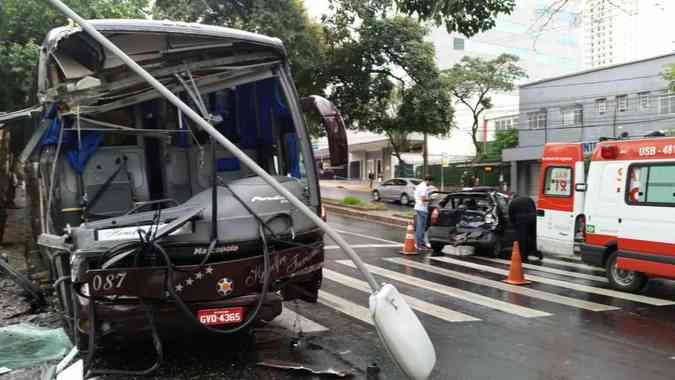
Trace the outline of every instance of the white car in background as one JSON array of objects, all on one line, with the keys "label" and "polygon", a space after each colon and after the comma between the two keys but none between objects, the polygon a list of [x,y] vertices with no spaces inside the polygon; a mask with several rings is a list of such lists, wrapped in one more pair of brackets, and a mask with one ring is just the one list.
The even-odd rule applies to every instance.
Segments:
[{"label": "white car in background", "polygon": [[377,186],[372,192],[373,201],[397,201],[404,205],[408,205],[412,206],[414,203],[414,198],[415,186],[421,183],[421,179],[411,178],[393,178],[386,181]]}]

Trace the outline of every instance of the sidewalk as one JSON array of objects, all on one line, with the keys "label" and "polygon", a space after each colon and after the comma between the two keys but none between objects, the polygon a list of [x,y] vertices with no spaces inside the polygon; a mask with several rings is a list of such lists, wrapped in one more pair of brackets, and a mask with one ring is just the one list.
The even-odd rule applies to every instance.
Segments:
[{"label": "sidewalk", "polygon": [[[369,193],[373,190],[369,186],[369,181],[353,180],[320,180],[320,187],[333,188],[346,189],[344,190]],[[381,182],[375,181],[373,183],[373,189]]]}]

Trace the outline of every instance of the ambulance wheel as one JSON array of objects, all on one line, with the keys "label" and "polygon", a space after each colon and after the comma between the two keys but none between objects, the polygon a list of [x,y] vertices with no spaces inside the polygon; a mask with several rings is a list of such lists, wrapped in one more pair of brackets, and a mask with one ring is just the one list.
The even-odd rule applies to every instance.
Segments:
[{"label": "ambulance wheel", "polygon": [[619,269],[616,264],[618,256],[618,252],[613,252],[607,261],[606,268],[607,277],[611,286],[616,289],[622,291],[634,293],[639,292],[645,285],[647,281],[647,277],[643,273]]}]

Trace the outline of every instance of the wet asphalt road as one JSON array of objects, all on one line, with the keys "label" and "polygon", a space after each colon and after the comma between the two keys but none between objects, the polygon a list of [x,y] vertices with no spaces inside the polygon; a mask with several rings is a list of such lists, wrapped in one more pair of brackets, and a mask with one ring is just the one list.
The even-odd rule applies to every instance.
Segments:
[{"label": "wet asphalt road", "polygon": [[[524,270],[533,283],[525,287],[511,288],[501,282],[509,265],[476,257],[463,258],[447,256],[441,261],[422,256],[404,257],[398,253],[404,231],[400,228],[329,215],[329,224],[338,229],[376,273],[378,281],[394,283],[400,292],[416,299],[417,314],[428,331],[437,351],[437,363],[432,379],[609,379],[613,380],[654,379],[673,379],[675,366],[675,282],[652,281],[641,295],[612,292],[604,280],[602,271],[590,268],[571,258],[546,257],[541,267],[534,264]],[[190,379],[268,379],[321,378],[300,372],[256,367],[255,363],[266,359],[292,359],[315,364],[319,368],[351,369],[355,378],[365,378],[366,365],[375,362],[380,369],[380,379],[399,379],[404,378],[385,354],[374,329],[367,321],[368,293],[358,289],[361,276],[342,261],[346,257],[328,239],[322,292],[319,304],[287,303],[298,314],[284,327],[267,327],[258,331],[253,338],[183,338],[178,334],[166,344],[167,360],[155,378]],[[111,349],[105,363],[136,367],[152,360],[152,351],[146,342]],[[299,337],[300,349],[292,349],[292,341]]]}]

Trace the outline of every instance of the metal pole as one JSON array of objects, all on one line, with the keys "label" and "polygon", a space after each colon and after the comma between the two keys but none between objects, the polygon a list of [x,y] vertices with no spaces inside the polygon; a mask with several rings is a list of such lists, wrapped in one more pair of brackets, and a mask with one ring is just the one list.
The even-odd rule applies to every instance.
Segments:
[{"label": "metal pole", "polygon": [[249,169],[259,176],[324,231],[337,243],[363,274],[373,291],[377,291],[380,287],[361,259],[342,237],[339,233],[335,231],[308,207],[259,166],[249,157],[220,133],[212,126],[139,65],[129,57],[125,53],[98,31],[88,22],[72,10],[60,0],[46,0],[68,17],[72,19],[105,48],[121,59],[124,63],[146,81],[170,102],[179,109],[213,138],[242,162]]}]

